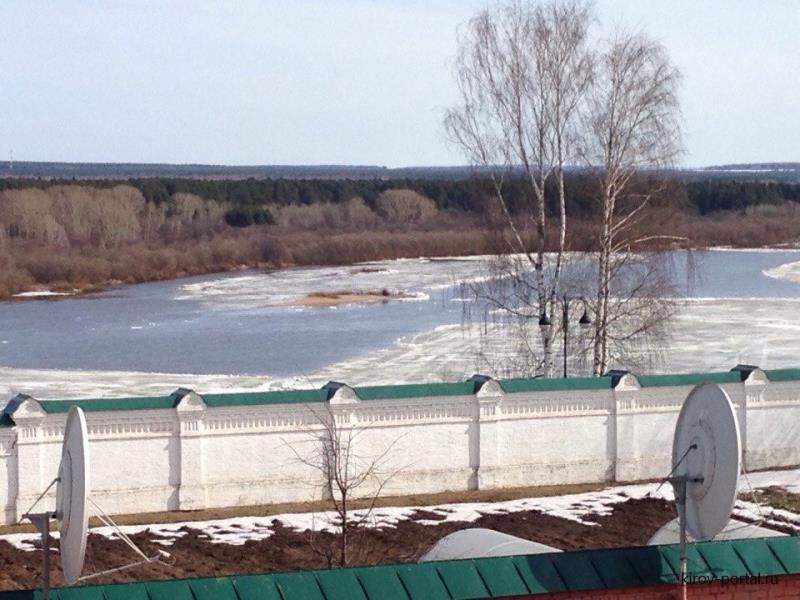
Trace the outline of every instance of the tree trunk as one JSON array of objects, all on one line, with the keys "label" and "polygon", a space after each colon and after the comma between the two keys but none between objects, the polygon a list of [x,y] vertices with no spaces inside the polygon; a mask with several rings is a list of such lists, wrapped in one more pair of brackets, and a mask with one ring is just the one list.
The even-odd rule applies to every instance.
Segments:
[{"label": "tree trunk", "polygon": [[613,193],[609,192],[607,186],[603,203],[603,228],[601,236],[598,264],[598,281],[595,334],[593,358],[593,374],[598,376],[603,374],[608,367],[609,356],[608,341],[608,328],[612,251],[613,245],[612,230],[615,201]]}]

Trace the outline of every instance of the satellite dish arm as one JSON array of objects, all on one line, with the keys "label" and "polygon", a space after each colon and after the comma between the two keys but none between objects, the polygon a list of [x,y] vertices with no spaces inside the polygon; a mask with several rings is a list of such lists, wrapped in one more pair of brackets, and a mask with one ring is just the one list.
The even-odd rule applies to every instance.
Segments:
[{"label": "satellite dish arm", "polygon": [[22,518],[30,520],[33,522],[32,516],[36,516],[41,514],[45,514],[50,515],[50,518],[57,517],[57,512],[35,513],[32,512],[36,506],[44,497],[51,489],[54,485],[60,481],[60,477],[55,477],[50,483],[47,487],[37,498],[26,512],[22,514]]},{"label": "satellite dish arm", "polygon": [[164,551],[159,551],[158,554],[148,557],[136,562],[118,567],[105,570],[80,577],[77,581],[82,582],[103,576],[123,571],[143,565],[159,561],[163,558],[171,558],[170,554]]}]

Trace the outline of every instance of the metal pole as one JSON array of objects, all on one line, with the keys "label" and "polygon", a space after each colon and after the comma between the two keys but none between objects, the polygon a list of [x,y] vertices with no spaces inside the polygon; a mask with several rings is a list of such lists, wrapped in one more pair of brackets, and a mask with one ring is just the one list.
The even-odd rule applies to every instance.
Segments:
[{"label": "metal pole", "polygon": [[567,357],[568,349],[567,351],[568,339],[568,303],[569,301],[566,294],[563,295],[563,316],[562,320],[563,340],[563,377],[567,378],[568,374],[567,369]]},{"label": "metal pole", "polygon": [[49,600],[50,584],[50,548],[49,544],[50,540],[50,515],[44,515],[43,522],[42,542],[43,546],[43,572],[42,595],[42,600]]},{"label": "metal pole", "polygon": [[29,519],[34,525],[41,535],[41,545],[43,558],[42,567],[43,565],[42,576],[42,600],[49,600],[50,584],[50,548],[49,544],[50,538],[50,520],[54,515],[51,513],[28,513],[22,516]]},{"label": "metal pole", "polygon": [[687,478],[683,476],[679,478],[679,500],[681,508],[680,513],[680,581],[685,593],[687,570],[687,558],[686,519],[686,498]]}]

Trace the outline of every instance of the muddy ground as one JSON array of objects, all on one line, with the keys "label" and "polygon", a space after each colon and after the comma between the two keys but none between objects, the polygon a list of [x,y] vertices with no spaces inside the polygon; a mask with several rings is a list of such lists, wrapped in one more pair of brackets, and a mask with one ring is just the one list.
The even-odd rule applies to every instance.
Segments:
[{"label": "muddy ground", "polygon": [[[457,530],[472,527],[486,527],[567,550],[644,544],[657,529],[675,516],[674,506],[662,500],[652,499],[632,500],[616,505],[610,515],[592,515],[586,518],[597,525],[588,525],[532,511],[487,515],[473,522],[450,522],[437,525],[422,525],[415,520],[443,519],[440,515],[420,509],[412,520],[400,522],[397,527],[366,530],[358,535],[350,545],[350,564],[375,564],[414,561],[443,536]],[[276,522],[275,533],[266,540],[248,542],[239,546],[210,542],[202,532],[184,528],[185,534],[168,547],[152,543],[153,536],[145,532],[130,537],[150,556],[164,549],[172,555],[172,565],[154,563],[97,579],[86,583],[99,583],[291,570],[329,567],[327,555],[334,542],[332,537],[287,529]],[[40,552],[24,552],[0,540],[0,590],[38,587],[41,574]],[[111,540],[98,535],[89,535],[85,575],[135,561],[132,551],[120,540]],[[53,542],[52,585],[62,585],[56,543]]]}]

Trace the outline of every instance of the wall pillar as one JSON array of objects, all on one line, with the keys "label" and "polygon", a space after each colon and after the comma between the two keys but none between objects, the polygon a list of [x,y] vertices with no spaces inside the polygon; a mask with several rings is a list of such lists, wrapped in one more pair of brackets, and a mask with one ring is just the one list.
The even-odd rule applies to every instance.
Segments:
[{"label": "wall pillar", "polygon": [[748,459],[749,450],[748,421],[748,410],[751,405],[759,406],[763,403],[765,396],[765,392],[769,381],[762,369],[754,369],[747,377],[744,381],[744,392],[743,397],[738,407],[737,418],[739,423],[741,450],[741,456],[742,466],[745,471],[749,470]]},{"label": "wall pillar", "polygon": [[487,381],[476,394],[475,413],[475,419],[471,427],[474,433],[469,440],[470,465],[473,471],[473,475],[470,480],[469,489],[489,489],[502,487],[503,483],[502,479],[503,463],[501,441],[501,405],[503,393],[499,385],[493,381]]},{"label": "wall pillar", "polygon": [[[16,410],[14,414],[14,421],[16,425],[16,474],[11,474],[17,478],[16,498],[12,501],[9,497],[9,505],[14,504],[16,508],[11,522],[18,522],[24,513],[29,510],[50,482],[57,476],[56,472],[44,474],[43,469],[43,461],[44,441],[41,428],[45,415],[38,402],[32,399],[24,401]],[[48,500],[44,499],[33,510],[42,511],[48,504]],[[50,492],[55,493],[54,489]]]},{"label": "wall pillar", "polygon": [[631,481],[638,478],[639,458],[639,450],[636,433],[636,399],[641,390],[640,384],[634,375],[627,373],[623,373],[612,390],[612,397],[608,420],[608,441],[607,448],[608,458],[613,464],[608,477],[610,481],[620,482]]},{"label": "wall pillar", "polygon": [[177,413],[179,422],[180,450],[179,454],[180,470],[180,482],[178,492],[178,510],[189,510],[202,509],[208,507],[208,491],[205,479],[206,471],[205,463],[204,424],[203,419],[207,407],[204,401],[194,392],[189,392],[182,398],[177,407]]}]

